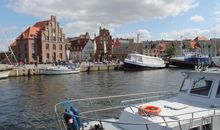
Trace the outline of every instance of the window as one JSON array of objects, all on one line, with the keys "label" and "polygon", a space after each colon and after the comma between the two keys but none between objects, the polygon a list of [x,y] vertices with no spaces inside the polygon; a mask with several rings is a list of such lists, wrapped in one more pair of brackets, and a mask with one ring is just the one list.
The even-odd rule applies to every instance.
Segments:
[{"label": "window", "polygon": [[190,84],[190,80],[191,80],[188,75],[183,81],[180,89],[181,92],[186,92]]},{"label": "window", "polygon": [[62,59],[62,53],[59,53],[59,58]]},{"label": "window", "polygon": [[36,44],[32,43],[32,53],[36,52],[35,51],[35,45]]},{"label": "window", "polygon": [[216,96],[218,98],[220,98],[220,81],[218,87],[218,88]]},{"label": "window", "polygon": [[46,50],[49,50],[49,44],[46,44]]},{"label": "window", "polygon": [[56,48],[56,45],[53,45],[53,49],[55,52]]},{"label": "window", "polygon": [[35,53],[32,53],[32,59],[34,62],[35,57]]},{"label": "window", "polygon": [[49,53],[47,53],[46,56],[46,62],[49,62]]},{"label": "window", "polygon": [[202,78],[195,79],[193,85],[193,86],[190,93],[195,94],[201,95],[204,96],[208,96],[209,93],[212,85],[213,81],[205,79],[204,77],[200,77]]},{"label": "window", "polygon": [[142,62],[142,58],[143,57],[139,56],[137,57],[137,61]]},{"label": "window", "polygon": [[59,45],[59,50],[62,50],[62,45]]}]

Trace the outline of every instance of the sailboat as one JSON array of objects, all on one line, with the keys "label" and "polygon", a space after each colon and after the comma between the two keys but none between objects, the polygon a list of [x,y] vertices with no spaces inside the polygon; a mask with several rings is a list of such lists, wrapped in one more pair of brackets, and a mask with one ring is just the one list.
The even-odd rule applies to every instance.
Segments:
[{"label": "sailboat", "polygon": [[[138,54],[137,51],[135,51],[131,52],[133,53],[127,54],[129,55],[125,58],[124,63],[124,70],[137,70],[154,69],[158,69],[165,68],[166,65],[163,59],[159,57],[147,56],[142,54]],[[138,43],[139,35],[137,35],[137,45]],[[137,46],[136,47],[135,45],[136,49],[137,50]]]}]

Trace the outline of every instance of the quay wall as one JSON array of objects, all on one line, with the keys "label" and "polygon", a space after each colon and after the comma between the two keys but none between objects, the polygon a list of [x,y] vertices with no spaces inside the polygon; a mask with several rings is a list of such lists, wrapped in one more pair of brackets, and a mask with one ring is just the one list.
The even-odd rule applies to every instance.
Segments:
[{"label": "quay wall", "polygon": [[[37,67],[36,67],[33,65],[27,65],[24,67],[19,67],[15,68],[12,70],[11,71],[9,75],[10,77],[25,76],[40,75],[41,73],[41,69],[43,69],[49,66],[53,66],[51,65],[40,65]],[[80,67],[80,71],[83,72],[101,71],[105,71],[118,70],[122,70],[122,65],[120,64],[109,64],[105,65],[101,64],[97,64],[93,65],[81,65]]]}]

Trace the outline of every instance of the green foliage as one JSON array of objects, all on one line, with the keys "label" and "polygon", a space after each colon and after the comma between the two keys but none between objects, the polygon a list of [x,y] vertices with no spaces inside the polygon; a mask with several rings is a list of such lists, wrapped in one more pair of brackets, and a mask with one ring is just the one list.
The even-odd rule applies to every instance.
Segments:
[{"label": "green foliage", "polygon": [[169,46],[165,52],[169,58],[170,57],[175,56],[177,52],[176,48],[172,46]]}]

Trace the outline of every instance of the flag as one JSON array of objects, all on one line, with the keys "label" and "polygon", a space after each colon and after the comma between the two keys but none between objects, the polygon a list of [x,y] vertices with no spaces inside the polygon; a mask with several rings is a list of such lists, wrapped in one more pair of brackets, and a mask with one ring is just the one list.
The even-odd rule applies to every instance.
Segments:
[{"label": "flag", "polygon": [[201,48],[201,47],[196,40],[192,40],[191,42],[191,46],[193,49],[197,49]]}]

